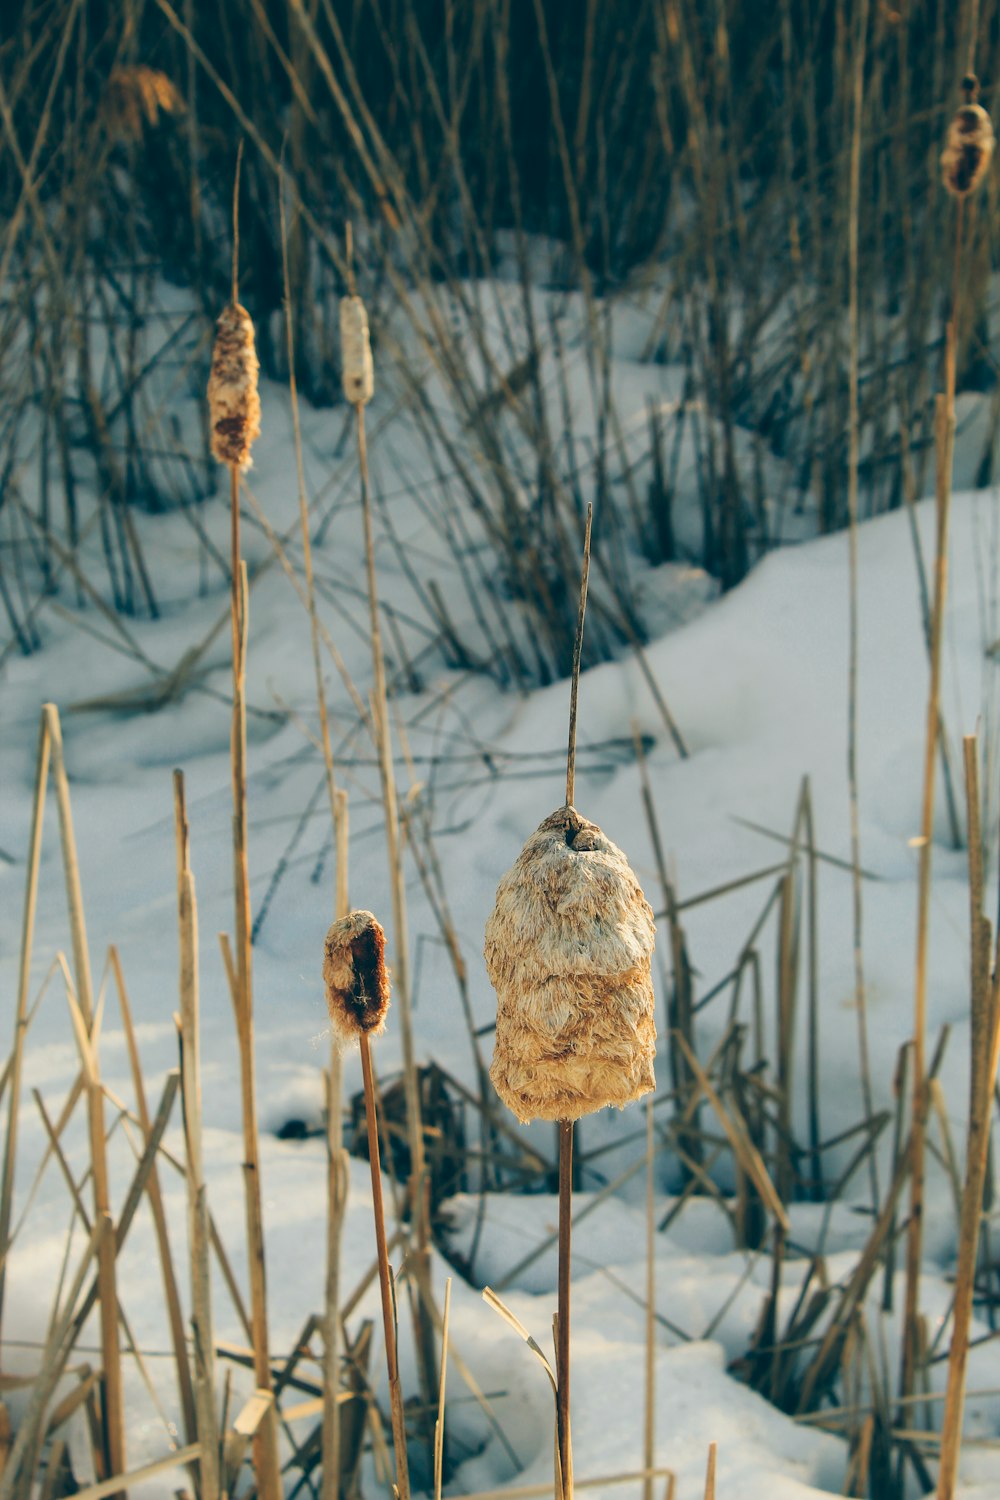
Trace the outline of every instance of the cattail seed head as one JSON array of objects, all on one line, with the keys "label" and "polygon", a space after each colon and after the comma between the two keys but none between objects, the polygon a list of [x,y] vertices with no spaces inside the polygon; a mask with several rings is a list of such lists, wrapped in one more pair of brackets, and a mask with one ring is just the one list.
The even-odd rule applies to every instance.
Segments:
[{"label": "cattail seed head", "polygon": [[363,301],[357,296],[347,296],[340,300],[340,318],[342,369],[342,384],[345,396],[351,405],[367,404],[374,395],[374,376],[367,315]]},{"label": "cattail seed head", "polygon": [[389,979],[384,960],[384,931],[372,912],[359,910],[333,922],[325,938],[323,969],[327,1004],[334,1031],[341,1045],[354,1040],[362,1033],[377,1034],[383,1030],[390,997]]},{"label": "cattail seed head", "polygon": [[995,142],[994,131],[990,117],[980,104],[970,101],[961,106],[950,123],[940,162],[944,186],[952,194],[961,199],[974,192],[984,178],[992,158]]},{"label": "cattail seed head", "polygon": [[609,1105],[623,1106],[654,1089],[655,1031],[650,961],[655,937],[653,914],[622,851],[572,807],[562,807],[542,822],[498,887],[495,907],[486,927],[484,950],[488,974],[498,996],[495,1048],[490,1075],[499,1096],[524,1124],[534,1119],[571,1120]]},{"label": "cattail seed head", "polygon": [[208,390],[212,454],[220,463],[246,471],[251,465],[250,445],[260,434],[261,409],[258,388],[259,364],[255,349],[253,323],[246,309],[237,303],[230,303],[218,319]]}]

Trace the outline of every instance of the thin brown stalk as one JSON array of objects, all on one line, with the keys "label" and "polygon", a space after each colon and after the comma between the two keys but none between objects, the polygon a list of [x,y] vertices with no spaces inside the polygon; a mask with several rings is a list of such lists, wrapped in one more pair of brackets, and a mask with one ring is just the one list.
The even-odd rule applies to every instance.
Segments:
[{"label": "thin brown stalk", "polygon": [[646,1102],[646,1261],[645,1394],[643,1463],[649,1475],[644,1484],[644,1500],[654,1500],[654,1485],[651,1473],[655,1463],[655,1354],[655,1301],[656,1287],[655,1264],[655,1180],[654,1175],[655,1147],[653,1101],[651,1095]]},{"label": "thin brown stalk", "polygon": [[716,1477],[717,1445],[713,1441],[709,1446],[704,1496],[704,1500],[715,1500],[716,1494]]},{"label": "thin brown stalk", "polygon": [[400,1500],[409,1500],[409,1482],[404,1410],[397,1360],[395,1300],[387,1254],[385,1216],[382,1189],[376,1101],[372,1066],[370,1040],[366,1033],[360,1033],[359,1040],[363,1075],[368,1143],[384,1335],[396,1469],[396,1490]]},{"label": "thin brown stalk", "polygon": [[912,1393],[917,1363],[919,1328],[919,1290],[924,1202],[924,1168],[927,1095],[925,1052],[932,850],[937,749],[940,714],[941,656],[948,573],[948,544],[955,421],[956,332],[964,201],[957,201],[954,269],[951,312],[945,339],[945,391],[936,398],[936,537],[930,641],[930,673],[927,706],[918,879],[918,899],[915,977],[912,1099],[910,1210],[907,1243],[902,1366],[900,1395]]},{"label": "thin brown stalk", "polygon": [[573,1500],[573,1474],[570,1417],[570,1327],[571,1271],[572,1183],[572,1163],[574,1126],[572,1121],[559,1121],[559,1223],[557,1343],[557,1440],[562,1500]]},{"label": "thin brown stalk", "polygon": [[[849,791],[852,877],[852,908],[855,1002],[858,1030],[859,1067],[862,1099],[866,1119],[871,1120],[874,1111],[868,1035],[867,1004],[863,958],[863,915],[857,746],[857,701],[859,630],[858,578],[859,358],[858,301],[859,258],[859,213],[861,142],[864,100],[864,76],[868,23],[868,0],[862,0],[855,43],[853,71],[853,117],[849,167],[848,214],[848,327],[849,351],[848,405],[849,634],[847,767]],[[879,1192],[876,1153],[868,1155],[872,1212],[878,1216]]]},{"label": "thin brown stalk", "polygon": [[[25,887],[14,1036],[8,1085],[8,1118],[0,1193],[0,1325],[1,1329],[6,1273],[5,1265],[13,1200],[22,1064],[28,1017],[28,995],[33,944],[46,789],[48,781],[50,746],[47,714],[43,711],[40,719],[35,781]],[[3,1346],[0,1340],[0,1360]]]},{"label": "thin brown stalk", "polygon": [[[327,1254],[324,1312],[324,1412],[322,1428],[322,1500],[337,1500],[340,1483],[340,1416],[337,1403],[339,1384],[339,1263],[341,1230],[347,1190],[348,1172],[340,1137],[341,1087],[341,1053],[333,1043],[326,1078],[329,1170],[328,1187]],[[283,175],[279,183],[279,204],[285,320],[300,526],[320,737],[336,854],[335,916],[346,915],[346,800],[338,793],[320,651],[320,628],[317,614],[308,503],[306,492],[295,364],[294,322],[291,293]]]},{"label": "thin brown stalk", "polygon": [[373,669],[373,715],[382,794],[393,917],[394,948],[393,981],[402,1045],[408,1145],[411,1164],[410,1188],[415,1242],[411,1258],[414,1281],[419,1291],[414,1312],[419,1379],[428,1420],[435,1403],[436,1357],[433,1321],[427,1310],[430,1304],[429,1211],[423,1129],[413,1034],[409,967],[409,950],[403,854],[388,709],[388,701],[380,627],[364,407],[360,401],[355,406]]},{"label": "thin brown stalk", "polygon": [[210,1239],[202,1144],[197,905],[189,854],[189,828],[186,811],[183,773],[174,771],[174,793],[180,957],[180,1028],[189,1250],[191,1285],[195,1404],[200,1455],[200,1500],[214,1500],[220,1493],[219,1434],[215,1390],[215,1352],[210,1279]]},{"label": "thin brown stalk", "polygon": [[576,742],[577,730],[579,682],[581,667],[582,649],[589,576],[593,506],[590,502],[587,510],[580,591],[573,657],[567,756],[566,795],[566,806],[572,806],[575,792]]},{"label": "thin brown stalk", "polygon": [[76,996],[86,1031],[92,1064],[86,1078],[86,1090],[95,1223],[107,1223],[108,1233],[102,1235],[98,1248],[98,1281],[103,1380],[101,1394],[104,1455],[108,1477],[125,1472],[126,1464],[124,1403],[119,1340],[114,1238],[112,1228],[104,1119],[104,1098],[97,1069],[92,983],[79,870],[58,708],[52,703],[45,706],[53,778],[56,791],[73,949]]},{"label": "thin brown stalk", "polygon": [[[161,1264],[165,1299],[178,1384],[178,1392],[185,1433],[189,1442],[194,1441],[197,1431],[193,1392],[182,1310],[174,1267],[158,1170],[155,1163],[150,1172],[147,1190]],[[109,950],[109,959],[116,986],[132,1076],[138,1116],[145,1141],[149,1139],[152,1127],[130,1005],[118,950],[113,944]]]},{"label": "thin brown stalk", "polygon": [[438,1410],[435,1428],[434,1463],[434,1492],[435,1500],[441,1500],[442,1492],[444,1460],[445,1402],[452,1277],[446,1279],[441,1336],[441,1360],[438,1387]]},{"label": "thin brown stalk", "polygon": [[953,1323],[941,1441],[937,1491],[938,1500],[952,1500],[956,1487],[961,1446],[969,1340],[983,1204],[983,1192],[990,1139],[991,1093],[994,1074],[990,1070],[997,1036],[1000,1001],[995,977],[990,974],[991,929],[983,913],[984,879],[977,737],[967,735],[963,741],[967,812],[971,939],[971,1001],[969,1118],[966,1154],[966,1172],[961,1204],[958,1256],[952,1317]]}]

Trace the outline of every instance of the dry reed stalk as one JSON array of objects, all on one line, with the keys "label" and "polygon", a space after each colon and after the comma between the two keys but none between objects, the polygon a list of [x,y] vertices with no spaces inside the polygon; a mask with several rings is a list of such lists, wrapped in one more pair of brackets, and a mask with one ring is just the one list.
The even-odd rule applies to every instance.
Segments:
[{"label": "dry reed stalk", "polygon": [[[259,432],[260,407],[256,384],[257,366],[251,322],[238,302],[239,226],[238,212],[241,146],[234,181],[233,212],[232,296],[230,305],[220,319],[209,392],[214,457],[228,466],[230,476],[231,604],[233,705],[231,742],[236,976],[234,1007],[240,1059],[246,1224],[256,1385],[262,1390],[271,1391],[271,1378],[268,1339],[266,1277],[259,1158],[253,1030],[251,919],[248,861],[246,707],[245,694],[248,622],[248,584],[240,549],[240,473],[250,465],[250,444]],[[276,1410],[272,1403],[254,1434],[254,1463],[261,1500],[280,1500],[281,1487]]]},{"label": "dry reed stalk", "polygon": [[[945,331],[944,392],[935,397],[936,500],[936,529],[933,594],[929,643],[930,670],[927,707],[918,878],[918,903],[915,969],[910,1207],[906,1257],[906,1278],[900,1394],[905,1397],[913,1391],[917,1361],[919,1329],[919,1287],[924,1201],[924,1168],[927,1097],[925,1053],[932,848],[936,765],[939,727],[942,642],[948,575],[948,547],[955,417],[956,349],[962,252],[964,195],[956,200],[953,274],[949,318]],[[900,1420],[905,1426],[907,1415],[904,1410]]]},{"label": "dry reed stalk", "polygon": [[[855,1001],[862,1100],[866,1119],[871,1120],[874,1111],[868,1036],[867,996],[863,960],[863,920],[858,765],[857,698],[859,635],[858,565],[859,373],[858,283],[859,279],[859,212],[861,144],[864,103],[864,77],[868,27],[868,0],[862,0],[857,24],[852,77],[852,123],[848,193],[848,329],[849,351],[848,394],[848,525],[849,547],[849,636],[847,765],[849,793],[852,878],[852,916]],[[869,1163],[872,1212],[878,1214],[879,1186],[875,1152],[870,1153]]]},{"label": "dry reed stalk", "polygon": [[[126,1466],[124,1403],[119,1342],[114,1237],[112,1227],[104,1119],[104,1100],[94,1051],[86,1083],[95,1223],[106,1221],[108,1232],[102,1235],[98,1249],[98,1285],[102,1368],[101,1409],[106,1477],[124,1473]],[[56,791],[73,948],[76,995],[89,1046],[94,1024],[91,974],[68,779],[66,773],[59,713],[54,703],[45,706],[53,779]]]},{"label": "dry reed stalk", "polygon": [[[13,1200],[22,1062],[27,1026],[29,989],[46,789],[48,782],[50,747],[47,714],[43,711],[40,721],[22,925],[14,1036],[10,1062],[7,1131],[5,1140],[2,1178],[0,1182],[0,1327],[1,1331],[6,1273],[6,1262]],[[0,1339],[0,1369],[3,1345]]]},{"label": "dry reed stalk", "polygon": [[438,1407],[435,1428],[434,1463],[434,1500],[441,1500],[443,1479],[445,1404],[449,1325],[452,1279],[449,1275],[446,1279],[441,1338],[441,1361],[438,1388]]},{"label": "dry reed stalk", "polygon": [[409,1500],[409,1478],[403,1398],[398,1369],[395,1296],[388,1254],[381,1172],[376,1093],[371,1053],[371,1037],[382,1032],[389,1003],[389,982],[384,961],[384,932],[373,913],[357,910],[334,922],[327,933],[324,948],[323,975],[328,1010],[336,1039],[342,1047],[356,1039],[361,1053],[374,1220],[396,1470],[396,1489],[400,1500]]},{"label": "dry reed stalk", "polygon": [[211,1299],[210,1240],[202,1140],[197,905],[189,852],[189,833],[183,775],[178,769],[173,776],[177,867],[180,962],[179,986],[180,998],[179,1036],[181,1053],[183,1115],[186,1164],[187,1218],[191,1288],[195,1408],[199,1446],[200,1500],[216,1500],[220,1492],[219,1431],[215,1391],[215,1349]]},{"label": "dry reed stalk", "polygon": [[[350,296],[342,301],[342,374],[344,394],[355,410],[361,494],[373,673],[372,707],[383,804],[394,933],[393,978],[399,1016],[411,1174],[408,1186],[416,1241],[411,1252],[411,1270],[419,1294],[415,1301],[414,1325],[418,1367],[426,1424],[435,1406],[436,1356],[433,1322],[430,1312],[429,1208],[422,1120],[412,1025],[407,914],[403,854],[388,709],[388,699],[381,637],[364,407],[373,395],[373,373],[366,312],[354,289],[351,239],[348,231],[347,256]],[[433,1431],[427,1432],[432,1446]]]},{"label": "dry reed stalk", "polygon": [[953,1310],[953,1327],[943,1419],[937,1489],[938,1500],[954,1500],[961,1447],[970,1320],[972,1314],[987,1162],[990,1140],[990,1119],[1000,1025],[1000,968],[991,973],[991,926],[983,911],[984,878],[977,739],[975,735],[963,739],[967,811],[971,941],[971,1000],[969,1117],[966,1153],[966,1172],[961,1204],[959,1240]]},{"label": "dry reed stalk", "polygon": [[[327,1251],[323,1327],[324,1349],[323,1363],[322,1500],[338,1500],[341,1484],[341,1414],[339,1410],[341,1313],[340,1300],[340,1248],[344,1214],[349,1188],[349,1159],[343,1147],[341,1112],[342,1086],[342,1059],[341,1050],[332,1039],[326,1083],[328,1175]],[[336,880],[335,917],[342,918],[348,916],[348,809],[346,792],[338,788],[334,800],[334,824],[336,847]]]},{"label": "dry reed stalk", "polygon": [[[653,1099],[647,1096],[646,1105],[646,1289],[645,1364],[644,1448],[643,1453],[644,1466],[648,1472],[654,1468],[656,1431],[655,1412],[655,1300],[656,1285],[655,1264],[655,1183],[654,1172],[655,1150]],[[653,1480],[650,1476],[644,1483],[644,1500],[654,1500]]]},{"label": "dry reed stalk", "polygon": [[[195,1403],[182,1310],[166,1221],[166,1215],[157,1167],[155,1163],[150,1173],[147,1190],[160,1259],[166,1305],[184,1429],[188,1442],[193,1442],[197,1434]],[[149,1139],[152,1127],[130,1005],[118,950],[113,944],[109,951],[129,1057],[138,1117],[145,1142]]]},{"label": "dry reed stalk", "polygon": [[713,1442],[709,1446],[704,1495],[704,1500],[715,1500],[716,1494],[716,1476],[717,1444]]},{"label": "dry reed stalk", "polygon": [[[340,1484],[340,1441],[341,1419],[337,1401],[339,1386],[339,1267],[341,1231],[349,1178],[348,1167],[341,1140],[341,1055],[336,1045],[331,1045],[326,1081],[328,1171],[327,1257],[324,1304],[324,1408],[322,1430],[322,1500],[338,1500]],[[308,503],[306,494],[295,362],[295,345],[283,176],[279,186],[279,203],[285,319],[301,540],[321,745],[336,853],[335,917],[347,916],[346,882],[347,878],[346,797],[336,786],[332,745],[320,653],[320,630],[316,602]],[[301,111],[295,110],[294,119],[301,123]],[[293,130],[293,143],[301,143]]]}]

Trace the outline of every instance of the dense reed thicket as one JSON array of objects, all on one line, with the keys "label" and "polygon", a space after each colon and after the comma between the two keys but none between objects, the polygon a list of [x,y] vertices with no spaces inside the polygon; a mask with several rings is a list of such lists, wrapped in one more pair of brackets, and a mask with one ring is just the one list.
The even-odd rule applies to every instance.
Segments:
[{"label": "dense reed thicket", "polygon": [[[345,227],[351,221],[380,360],[437,462],[458,475],[470,516],[495,551],[506,597],[538,599],[537,650],[498,654],[498,675],[530,682],[568,671],[575,570],[570,523],[591,495],[617,514],[623,548],[656,562],[685,551],[728,586],[803,513],[823,531],[845,524],[848,390],[846,331],[851,64],[858,38],[860,0],[759,6],[668,0],[605,4],[559,0],[244,0],[214,8],[174,0],[21,0],[8,6],[0,60],[0,210],[8,224],[0,255],[0,552],[5,620],[21,650],[34,647],[37,589],[57,587],[88,523],[100,528],[106,576],[90,580],[121,611],[157,611],[137,510],[198,502],[213,485],[196,432],[178,428],[167,392],[202,388],[211,317],[228,287],[230,202],[236,143],[244,139],[242,298],[255,320],[264,373],[286,375],[278,198],[282,170],[289,209],[288,254],[299,389],[319,404],[340,400],[336,301],[346,285]],[[1000,49],[1000,5],[984,0],[974,21],[939,0],[872,9],[867,27],[859,257],[861,513],[885,510],[926,487],[950,238],[935,166],[974,25],[983,104],[989,109]],[[640,455],[623,435],[611,366],[612,310],[624,297],[654,297],[661,310],[640,357],[684,367],[684,398],[673,411],[652,410]],[[991,184],[966,258],[967,310],[958,334],[958,389],[994,387],[988,346]],[[565,330],[533,293],[540,287],[574,297],[597,434],[586,458],[576,447],[565,387]],[[677,450],[694,436],[699,542],[678,544],[674,522]],[[645,634],[623,587],[609,617],[593,621],[590,660]],[[194,289],[198,307],[149,344],[165,280]],[[488,309],[500,332],[487,335],[481,279],[500,273],[515,297]],[[416,350],[444,385],[448,409],[429,401],[413,366]],[[994,402],[978,461],[981,481],[994,473],[998,410]],[[595,537],[595,560],[610,559],[610,524]]]}]

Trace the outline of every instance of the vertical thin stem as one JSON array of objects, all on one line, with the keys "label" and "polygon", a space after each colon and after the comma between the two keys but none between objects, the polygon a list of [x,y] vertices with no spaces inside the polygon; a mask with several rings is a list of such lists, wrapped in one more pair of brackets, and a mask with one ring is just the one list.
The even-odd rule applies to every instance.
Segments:
[{"label": "vertical thin stem", "polygon": [[926,1062],[925,1057],[928,948],[936,757],[940,717],[941,654],[948,571],[948,543],[955,416],[955,371],[957,314],[963,221],[963,200],[957,204],[954,272],[950,318],[946,331],[945,358],[945,389],[936,401],[936,540],[930,638],[930,677],[927,706],[922,809],[918,875],[918,902],[915,977],[912,1099],[912,1156],[909,1227],[907,1243],[903,1351],[901,1395],[905,1397],[913,1392],[918,1349],[919,1280],[922,1248],[926,1102]]},{"label": "vertical thin stem", "polygon": [[[98,1277],[102,1371],[102,1423],[108,1477],[125,1473],[126,1465],[124,1401],[118,1328],[116,1252],[111,1214],[104,1120],[104,1095],[96,1070],[96,1051],[93,1075],[88,1077],[86,1086],[94,1201],[94,1223],[107,1226],[98,1246]],[[54,703],[45,705],[53,778],[57,797],[74,960],[74,975],[80,1012],[89,1036],[94,1020],[92,981],[70,796],[58,710]]]},{"label": "vertical thin stem", "polygon": [[577,727],[579,682],[589,575],[591,534],[593,505],[589,502],[587,512],[582,571],[572,670],[569,726],[567,756],[566,806],[573,806],[575,790],[576,741]]},{"label": "vertical thin stem", "polygon": [[411,1014],[407,914],[398,804],[388,712],[388,702],[379,616],[364,405],[356,404],[357,432],[373,666],[373,713],[383,801],[394,930],[394,988],[399,1017],[403,1056],[408,1145],[411,1159],[410,1193],[416,1244],[410,1261],[418,1291],[414,1312],[418,1370],[431,1446],[433,1442],[432,1420],[437,1375],[434,1325],[430,1315],[429,1212],[422,1119]]},{"label": "vertical thin stem", "polygon": [[396,1489],[399,1500],[409,1500],[409,1480],[403,1404],[398,1372],[395,1303],[388,1261],[374,1082],[369,1037],[363,1033],[359,1037],[362,1066],[379,1276],[396,1467]]},{"label": "vertical thin stem", "polygon": [[189,858],[189,829],[186,811],[183,773],[174,771],[174,788],[180,958],[180,1025],[183,1119],[187,1173],[189,1255],[191,1276],[194,1383],[198,1438],[200,1443],[200,1500],[215,1500],[220,1490],[219,1459],[219,1435],[215,1393],[215,1349],[211,1302],[210,1237],[202,1151],[197,908],[194,881]]},{"label": "vertical thin stem", "polygon": [[6,1272],[6,1256],[13,1200],[22,1062],[27,1024],[28,997],[37,899],[37,892],[50,752],[47,714],[43,711],[40,719],[34,794],[27,866],[13,1047],[8,1102],[8,1123],[4,1149],[3,1173],[0,1185],[0,1322],[1,1326]]},{"label": "vertical thin stem", "polygon": [[573,1121],[559,1121],[559,1217],[557,1347],[557,1437],[563,1500],[573,1500],[573,1477],[570,1414],[570,1311],[571,1263]]},{"label": "vertical thin stem", "polygon": [[971,1046],[969,1112],[965,1179],[961,1205],[958,1257],[953,1308],[953,1326],[942,1427],[937,1500],[953,1500],[961,1446],[969,1339],[990,1135],[991,1092],[995,1074],[991,1067],[997,1034],[998,996],[995,977],[990,975],[991,926],[983,913],[984,876],[977,747],[976,736],[966,736],[963,742],[966,788],[971,940]]},{"label": "vertical thin stem", "polygon": [[[862,0],[855,46],[853,90],[853,123],[849,169],[848,237],[849,284],[848,328],[849,336],[849,411],[848,506],[849,528],[849,637],[847,766],[849,787],[852,881],[853,955],[861,1089],[866,1121],[870,1121],[874,1112],[868,1035],[867,1000],[863,960],[863,915],[857,750],[857,705],[859,626],[858,576],[859,360],[858,302],[860,161],[864,94],[864,75],[868,22],[868,0]],[[879,1203],[879,1189],[876,1154],[873,1150],[868,1157],[872,1212],[877,1218]]]},{"label": "vertical thin stem", "polygon": [[646,1328],[645,1412],[644,1417],[644,1464],[647,1474],[644,1484],[644,1500],[654,1500],[654,1482],[652,1473],[655,1463],[655,1246],[654,1165],[655,1158],[653,1100],[649,1095],[646,1102]]}]

